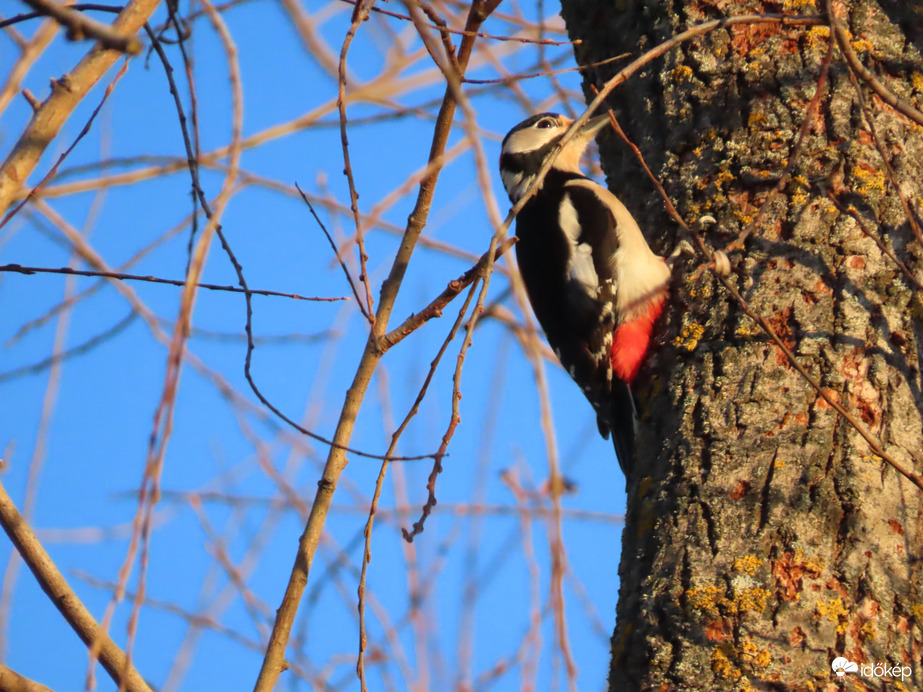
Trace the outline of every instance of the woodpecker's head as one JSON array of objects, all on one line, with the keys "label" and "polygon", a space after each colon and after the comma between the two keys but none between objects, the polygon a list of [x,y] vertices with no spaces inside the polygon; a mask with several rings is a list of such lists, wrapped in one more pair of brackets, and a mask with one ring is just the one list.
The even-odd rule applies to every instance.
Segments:
[{"label": "woodpecker's head", "polygon": [[[514,127],[503,139],[500,161],[501,178],[511,200],[515,204],[527,190],[547,157],[551,156],[561,139],[574,121],[560,114],[541,113],[525,120]],[[608,115],[601,115],[589,120],[577,134],[568,143],[555,160],[553,168],[580,174],[579,160],[589,143],[608,121]]]}]

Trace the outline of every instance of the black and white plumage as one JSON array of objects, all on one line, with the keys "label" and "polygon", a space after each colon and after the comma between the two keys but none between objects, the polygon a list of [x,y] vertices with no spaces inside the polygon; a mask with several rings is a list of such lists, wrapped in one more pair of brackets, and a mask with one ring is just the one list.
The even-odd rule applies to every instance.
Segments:
[{"label": "black and white plumage", "polygon": [[[662,309],[671,275],[668,266],[651,251],[634,218],[610,191],[579,172],[579,162],[585,148],[608,121],[607,115],[591,119],[561,150],[537,192],[525,204],[517,217],[517,261],[534,311],[555,354],[595,408],[599,430],[605,439],[612,435],[620,465],[626,473],[630,470],[634,449],[635,412],[630,387],[647,349],[653,324]],[[541,113],[518,124],[504,137],[500,162],[501,178],[513,204],[528,191],[544,161],[553,154],[573,121],[559,114]]]}]

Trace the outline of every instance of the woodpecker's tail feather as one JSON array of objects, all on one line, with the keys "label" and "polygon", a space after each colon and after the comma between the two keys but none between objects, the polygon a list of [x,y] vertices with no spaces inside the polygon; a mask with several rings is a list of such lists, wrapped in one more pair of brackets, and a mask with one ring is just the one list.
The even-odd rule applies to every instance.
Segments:
[{"label": "woodpecker's tail feather", "polygon": [[627,479],[633,467],[635,447],[634,443],[637,418],[633,399],[629,385],[621,380],[614,380],[611,396],[607,410],[598,412],[597,421],[600,432],[606,440],[611,433],[620,468]]}]

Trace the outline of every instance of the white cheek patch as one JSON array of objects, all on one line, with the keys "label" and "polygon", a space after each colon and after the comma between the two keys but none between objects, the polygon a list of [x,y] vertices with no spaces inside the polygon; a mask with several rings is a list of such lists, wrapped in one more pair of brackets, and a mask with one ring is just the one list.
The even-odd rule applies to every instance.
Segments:
[{"label": "white cheek patch", "polygon": [[552,128],[543,128],[539,129],[531,127],[517,131],[510,135],[503,149],[504,153],[511,153],[516,154],[530,152],[540,148],[567,129],[556,126]]},{"label": "white cheek patch", "polygon": [[567,267],[570,277],[581,285],[591,297],[596,297],[598,286],[598,278],[592,256],[592,248],[589,244],[579,242],[581,231],[577,212],[569,196],[565,194],[562,199],[559,211],[559,224],[569,242],[570,250],[570,256]]}]

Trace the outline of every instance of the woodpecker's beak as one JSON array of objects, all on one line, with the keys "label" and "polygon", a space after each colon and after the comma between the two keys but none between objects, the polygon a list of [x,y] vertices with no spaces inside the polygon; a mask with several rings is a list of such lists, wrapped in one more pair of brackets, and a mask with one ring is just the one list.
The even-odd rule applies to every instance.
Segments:
[{"label": "woodpecker's beak", "polygon": [[590,139],[596,136],[596,134],[608,124],[609,124],[609,118],[608,114],[603,114],[592,118],[584,125],[580,132],[580,136]]}]

